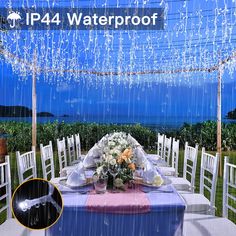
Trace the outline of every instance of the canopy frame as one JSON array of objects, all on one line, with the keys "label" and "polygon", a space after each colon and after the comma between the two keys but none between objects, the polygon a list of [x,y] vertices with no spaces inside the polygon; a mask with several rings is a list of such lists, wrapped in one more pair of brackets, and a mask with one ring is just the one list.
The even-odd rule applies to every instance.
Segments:
[{"label": "canopy frame", "polygon": [[24,60],[5,50],[1,48],[0,54],[13,58],[19,63],[22,63],[32,71],[32,145],[36,147],[37,139],[37,101],[36,88],[37,72],[61,72],[68,73],[87,74],[91,74],[99,76],[118,75],[126,75],[128,76],[133,75],[156,74],[174,74],[179,73],[202,72],[207,72],[212,73],[210,72],[218,71],[218,75],[217,98],[217,151],[220,157],[219,170],[219,174],[222,178],[222,77],[224,70],[224,65],[236,58],[236,50],[230,56],[223,60],[220,60],[218,65],[213,66],[209,68],[191,68],[171,70],[158,70],[148,71],[126,72],[114,72],[110,71],[104,72],[84,70],[73,70],[59,69],[41,68],[37,66],[37,54],[35,49],[34,52],[34,57],[33,64],[29,63]]}]

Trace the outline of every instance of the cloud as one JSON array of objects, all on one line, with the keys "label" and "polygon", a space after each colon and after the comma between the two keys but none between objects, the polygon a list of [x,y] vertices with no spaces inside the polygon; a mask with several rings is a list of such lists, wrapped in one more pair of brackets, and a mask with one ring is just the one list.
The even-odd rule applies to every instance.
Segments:
[{"label": "cloud", "polygon": [[56,88],[56,91],[59,92],[63,92],[70,91],[72,88],[72,86],[64,82],[63,82],[59,84],[58,84]]},{"label": "cloud", "polygon": [[99,104],[119,104],[119,105],[123,104],[127,104],[129,102],[125,101],[113,100],[103,100],[96,102]]},{"label": "cloud", "polygon": [[73,104],[85,102],[85,100],[81,98],[71,98],[73,99],[69,99],[65,100],[65,103],[69,104]]}]

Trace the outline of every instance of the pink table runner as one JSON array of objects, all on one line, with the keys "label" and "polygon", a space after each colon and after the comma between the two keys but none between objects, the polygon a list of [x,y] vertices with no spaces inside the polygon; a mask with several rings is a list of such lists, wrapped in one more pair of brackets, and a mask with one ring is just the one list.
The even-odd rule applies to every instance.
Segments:
[{"label": "pink table runner", "polygon": [[147,193],[142,192],[138,189],[129,189],[124,192],[117,193],[113,193],[107,192],[104,194],[92,194],[88,196],[86,203],[86,207],[88,211],[95,212],[111,213],[124,214],[129,214],[146,213],[150,211],[150,202],[146,194]]}]

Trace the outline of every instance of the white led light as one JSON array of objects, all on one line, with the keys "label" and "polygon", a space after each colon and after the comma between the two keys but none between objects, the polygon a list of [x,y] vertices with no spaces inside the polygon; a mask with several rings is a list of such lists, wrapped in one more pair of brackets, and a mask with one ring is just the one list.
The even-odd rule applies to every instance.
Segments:
[{"label": "white led light", "polygon": [[[131,86],[145,82],[159,83],[164,82],[174,86],[183,83],[190,85],[195,82],[194,77],[202,77],[206,79],[212,76],[208,74],[204,77],[207,71],[185,73],[180,71],[195,68],[211,68],[219,62],[219,52],[221,52],[221,58],[225,58],[234,53],[235,49],[234,29],[236,25],[234,8],[235,0],[227,4],[223,1],[213,1],[209,10],[202,7],[207,0],[197,4],[190,1],[183,1],[176,10],[172,9],[172,1],[160,0],[155,6],[164,8],[165,31],[120,31],[112,32],[108,31],[100,32],[95,30],[81,31],[67,29],[58,31],[49,30],[35,31],[16,30],[1,33],[0,37],[3,45],[6,62],[11,64],[13,71],[22,76],[21,80],[27,80],[32,75],[31,64],[34,48],[37,52],[37,65],[40,79],[51,84],[57,84],[59,89],[65,84],[70,85],[72,81],[81,81],[85,78],[89,86],[103,84],[103,80],[110,80],[111,84],[116,80]],[[224,66],[232,75],[236,68],[235,63],[229,63]],[[78,7],[82,4],[77,1],[71,0],[69,4],[63,3],[62,7],[71,6]],[[26,1],[20,0],[15,4],[27,8],[32,0]],[[178,71],[179,73],[148,74],[153,71]],[[1,5],[12,6],[12,0],[7,0]],[[149,7],[148,1],[143,1],[142,5]],[[138,3],[130,5],[139,8],[139,1],[134,1]],[[94,7],[101,7],[101,3],[94,3]],[[90,63],[83,63],[83,58],[87,58]],[[54,2],[48,0],[48,5],[54,6]],[[138,74],[139,79],[133,72],[148,72]],[[107,7],[115,6],[107,3]],[[174,14],[179,16],[176,20]],[[15,60],[19,57],[23,60]],[[128,71],[132,72],[127,76]],[[191,10],[196,8],[196,12]],[[47,9],[46,4],[43,8]],[[118,73],[109,73],[109,71]]]},{"label": "white led light", "polygon": [[19,207],[23,212],[27,211],[28,205],[26,201],[22,201],[24,202],[20,202],[18,206],[19,206]]}]

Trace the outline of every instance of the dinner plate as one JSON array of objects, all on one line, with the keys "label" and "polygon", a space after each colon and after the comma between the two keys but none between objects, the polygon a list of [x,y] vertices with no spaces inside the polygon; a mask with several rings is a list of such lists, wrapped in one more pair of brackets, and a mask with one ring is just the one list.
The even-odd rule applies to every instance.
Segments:
[{"label": "dinner plate", "polygon": [[77,189],[87,186],[91,185],[93,183],[92,180],[93,179],[88,179],[85,181],[87,182],[81,185],[76,186],[72,185],[74,186],[67,184],[67,179],[63,179],[59,181],[59,184],[64,185],[62,186],[68,187],[72,189]]},{"label": "dinner plate", "polygon": [[163,182],[162,185],[158,186],[144,182],[145,181],[141,178],[135,178],[135,182],[140,185],[150,187],[159,188],[159,187],[171,184],[172,182],[171,180],[167,178],[163,178]]}]

